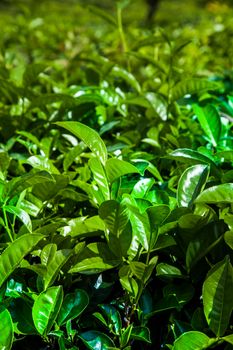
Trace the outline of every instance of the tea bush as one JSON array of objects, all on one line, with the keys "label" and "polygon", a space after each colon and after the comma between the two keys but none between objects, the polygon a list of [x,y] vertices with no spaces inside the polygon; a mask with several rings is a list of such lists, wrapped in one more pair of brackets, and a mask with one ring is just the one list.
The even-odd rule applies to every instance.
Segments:
[{"label": "tea bush", "polygon": [[104,349],[151,349],[198,350],[210,348],[229,350],[233,347],[232,321],[233,287],[232,251],[233,247],[233,140],[232,7],[228,2],[207,2],[201,6],[192,1],[183,3],[180,12],[180,2],[163,1],[151,24],[146,22],[147,10],[144,1],[84,2],[66,1],[13,1],[1,5],[0,24],[2,29],[0,64],[0,269],[0,349],[57,349],[61,350]]}]

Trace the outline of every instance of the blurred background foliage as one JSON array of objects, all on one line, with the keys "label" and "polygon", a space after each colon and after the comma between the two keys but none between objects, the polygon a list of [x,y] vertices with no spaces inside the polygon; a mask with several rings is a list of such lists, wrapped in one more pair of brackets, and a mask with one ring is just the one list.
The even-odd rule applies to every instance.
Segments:
[{"label": "blurred background foliage", "polygon": [[[119,45],[119,36],[112,20],[112,32],[108,30],[112,19],[117,20],[116,6],[118,1],[110,0],[100,1],[92,0],[41,1],[25,0],[5,0],[0,2],[1,47],[2,55],[4,55],[4,49],[7,49],[7,63],[16,63],[16,54],[15,49],[18,45],[19,50],[17,60],[32,61],[43,57],[47,60],[62,60],[70,59],[82,51],[91,50],[114,60],[120,60],[119,54],[122,49]],[[190,73],[196,72],[205,75],[211,72],[221,72],[232,69],[233,51],[233,9],[231,0],[220,1],[194,0],[183,1],[179,0],[161,0],[150,21],[150,0],[127,0],[123,2],[123,23],[127,44],[127,51],[132,51],[136,40],[148,38],[148,33],[156,34],[159,28],[163,28],[166,35],[170,40],[183,41],[192,41],[185,47],[179,63],[182,67],[186,67]],[[143,48],[145,54],[150,54],[151,50],[155,51],[154,44]],[[157,52],[152,52],[159,57],[159,47],[156,47]],[[95,9],[103,10],[102,14]]]}]

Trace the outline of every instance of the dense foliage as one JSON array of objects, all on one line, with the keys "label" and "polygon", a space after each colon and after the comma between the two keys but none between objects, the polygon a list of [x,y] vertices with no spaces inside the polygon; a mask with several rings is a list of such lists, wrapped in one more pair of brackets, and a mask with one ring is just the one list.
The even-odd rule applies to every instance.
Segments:
[{"label": "dense foliage", "polygon": [[232,9],[228,2],[185,2],[179,12],[179,1],[162,1],[152,23],[146,22],[147,10],[144,1],[113,1],[96,6],[95,1],[70,1],[65,2],[53,1],[5,3],[1,5],[0,24],[2,29],[0,63],[0,313],[0,349],[118,350],[146,349],[198,350],[210,348],[229,350],[233,348],[232,317],[233,259],[233,134],[232,130],[233,112],[233,36]]}]

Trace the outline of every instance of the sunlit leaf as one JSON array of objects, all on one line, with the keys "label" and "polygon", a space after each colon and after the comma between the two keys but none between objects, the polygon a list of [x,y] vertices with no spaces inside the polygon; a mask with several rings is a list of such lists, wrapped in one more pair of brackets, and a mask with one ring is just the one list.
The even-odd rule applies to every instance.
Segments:
[{"label": "sunlit leaf", "polygon": [[25,256],[32,250],[43,237],[42,235],[38,234],[26,234],[18,238],[7,247],[0,256],[0,287],[11,274],[19,264],[24,257]]},{"label": "sunlit leaf", "polygon": [[107,158],[107,150],[105,145],[103,141],[97,132],[89,127],[81,123],[71,121],[73,122],[58,122],[56,123],[57,125],[66,129],[77,137],[81,139],[101,161],[103,165],[105,165]]},{"label": "sunlit leaf", "polygon": [[37,298],[34,303],[32,310],[32,315],[35,326],[40,335],[46,336],[48,333],[52,327],[61,307],[63,299],[63,291],[62,286],[54,286],[41,293]]},{"label": "sunlit leaf", "polygon": [[0,349],[3,350],[9,350],[11,349],[14,337],[13,324],[11,316],[8,310],[2,305],[0,307]]}]

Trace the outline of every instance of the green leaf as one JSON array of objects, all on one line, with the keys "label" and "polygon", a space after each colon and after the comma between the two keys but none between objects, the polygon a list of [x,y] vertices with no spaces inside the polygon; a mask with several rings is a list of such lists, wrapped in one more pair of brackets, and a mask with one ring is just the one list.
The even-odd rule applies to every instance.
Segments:
[{"label": "green leaf", "polygon": [[174,343],[172,350],[202,350],[207,348],[215,342],[215,340],[214,339],[210,339],[208,336],[201,332],[195,331],[188,331],[190,332],[183,333]]},{"label": "green leaf", "polygon": [[121,78],[123,80],[136,90],[139,94],[141,92],[141,88],[140,85],[136,79],[133,74],[130,73],[124,69],[118,66],[114,66],[109,74],[117,78]]},{"label": "green leaf", "polygon": [[1,172],[5,172],[7,170],[10,163],[10,158],[7,152],[5,152],[1,150],[0,151],[0,170]]},{"label": "green leaf", "polygon": [[215,108],[214,106],[208,105],[203,108],[195,104],[193,107],[195,113],[198,119],[201,126],[209,140],[212,144],[215,148],[219,142],[219,138],[221,134],[221,122],[219,114]]},{"label": "green leaf", "polygon": [[53,258],[57,250],[57,245],[54,243],[50,243],[46,245],[45,245],[42,250],[40,257],[41,259],[41,263],[46,266],[48,265]]},{"label": "green leaf", "polygon": [[84,290],[78,289],[73,293],[70,293],[66,295],[62,304],[57,320],[58,325],[60,326],[66,323],[67,321],[72,320],[78,317],[84,310],[87,306],[89,302],[89,298],[87,293]]},{"label": "green leaf", "polygon": [[221,338],[224,340],[229,343],[233,345],[233,334],[231,334],[229,335]]},{"label": "green leaf", "polygon": [[37,63],[33,63],[26,66],[26,69],[23,75],[23,84],[26,88],[33,84],[37,81],[38,77],[38,75],[44,71],[46,67],[44,64]]},{"label": "green leaf", "polygon": [[150,334],[150,332],[149,328],[141,326],[136,326],[138,327],[133,327],[131,334],[130,339],[134,339],[142,341],[149,343],[151,343]]},{"label": "green leaf", "polygon": [[88,349],[95,350],[109,350],[110,347],[115,347],[115,346],[112,340],[106,335],[105,334],[98,331],[94,331],[93,329],[93,331],[89,331],[80,333],[79,336],[84,343],[87,347]]},{"label": "green leaf", "polygon": [[103,141],[97,132],[89,127],[81,123],[77,122],[70,121],[68,122],[60,122],[54,123],[57,125],[64,128],[82,140],[90,149],[100,160],[104,166],[107,160],[107,150],[105,145]]},{"label": "green leaf", "polygon": [[170,265],[166,263],[159,263],[156,268],[157,276],[159,276],[171,278],[182,277],[182,273],[181,272],[177,267]]},{"label": "green leaf", "polygon": [[[128,349],[124,347],[128,344],[128,343],[130,339],[131,334],[133,327],[133,325],[131,324],[127,326],[127,328],[122,330],[122,332],[120,342],[121,348],[124,348],[125,350]],[[131,347],[130,348],[131,350]]]},{"label": "green leaf", "polygon": [[7,195],[11,197],[12,197],[22,192],[26,189],[32,187],[37,184],[40,184],[46,182],[54,182],[53,178],[49,173],[44,171],[41,171],[36,173],[23,175],[17,178],[13,178],[12,180],[7,183]]},{"label": "green leaf", "polygon": [[13,320],[14,328],[15,333],[20,334],[30,335],[37,334],[37,332],[34,326],[34,325],[32,317],[32,307],[31,303],[21,298],[18,298],[11,302],[10,309],[11,315]]},{"label": "green leaf", "polygon": [[193,94],[202,93],[206,91],[219,89],[219,85],[217,83],[199,79],[187,79],[189,80],[185,80],[181,81],[174,86],[171,90],[171,99],[172,101],[176,101],[181,98],[188,94],[192,95]]},{"label": "green leaf", "polygon": [[78,261],[69,271],[69,273],[77,273],[77,272],[85,274],[95,274],[112,268],[116,266],[121,262],[109,249],[106,243],[100,242],[92,243],[88,244],[78,256]]},{"label": "green leaf", "polygon": [[[188,243],[186,254],[186,264],[189,271],[201,258],[202,258],[210,251],[211,251],[222,238],[225,231],[225,225],[220,221],[214,221],[205,225],[196,233],[194,238]],[[188,220],[191,221],[190,216],[193,214],[188,214],[184,216],[189,216]],[[194,223],[198,229],[198,222]],[[203,220],[202,216],[200,219]]]},{"label": "green leaf", "polygon": [[98,7],[93,5],[89,5],[88,8],[90,11],[91,12],[103,19],[115,27],[117,26],[117,23],[115,17],[107,12],[108,11],[102,10],[102,9]]},{"label": "green leaf", "polygon": [[111,324],[111,326],[116,334],[119,335],[120,335],[122,327],[121,317],[119,312],[114,306],[106,304],[102,304],[98,307],[100,307],[103,313],[104,313],[108,320],[109,325],[108,328]]},{"label": "green leaf", "polygon": [[60,173],[58,169],[56,168],[51,160],[44,156],[39,155],[35,155],[28,158],[25,162],[27,164],[31,165],[33,168],[38,169],[42,171],[46,171],[52,174],[58,174]]},{"label": "green leaf", "polygon": [[225,183],[227,184],[222,184],[215,186],[209,188],[205,190],[196,198],[195,203],[212,203],[216,204],[227,203],[233,203],[233,183]]},{"label": "green leaf", "polygon": [[119,237],[123,231],[126,226],[128,219],[126,207],[114,200],[110,200],[102,203],[99,209],[99,214],[100,218],[104,221],[107,227],[115,236]]},{"label": "green leaf", "polygon": [[110,249],[114,252],[113,253],[118,255],[119,257],[126,256],[131,243],[132,237],[131,233],[129,229],[127,229],[129,220],[128,216],[127,209],[124,205],[113,200],[109,200],[102,203],[99,209],[99,214],[105,223],[106,227],[106,235]]},{"label": "green leaf", "polygon": [[20,219],[23,223],[27,229],[31,234],[32,230],[32,225],[30,217],[26,211],[17,207],[8,205],[6,206],[4,206],[4,210],[14,215]]},{"label": "green leaf", "polygon": [[79,217],[72,219],[68,221],[67,226],[63,227],[60,232],[64,236],[78,237],[85,236],[85,237],[93,235],[93,233],[96,235],[98,231],[104,231],[105,227],[104,223],[98,215],[95,215],[88,218],[84,217]]},{"label": "green leaf", "polygon": [[133,239],[135,239],[139,241],[146,251],[148,251],[150,242],[150,238],[151,234],[149,218],[147,212],[141,213],[139,209],[135,204],[136,204],[133,199],[129,196],[125,196],[123,202],[127,207],[128,209],[128,215],[131,223],[133,235]]},{"label": "green leaf", "polygon": [[0,306],[0,350],[10,350],[12,346],[14,335],[13,328],[13,324],[11,316],[9,312],[4,306]]},{"label": "green leaf", "polygon": [[147,193],[151,190],[152,186],[155,184],[155,180],[152,178],[146,178],[139,180],[134,187],[131,193],[131,195],[135,198],[142,198],[146,197]]},{"label": "green leaf", "polygon": [[63,291],[62,286],[54,286],[41,293],[37,298],[34,303],[32,310],[32,315],[35,326],[40,335],[46,336],[51,329],[56,319],[62,304],[63,298]]},{"label": "green leaf", "polygon": [[139,170],[133,165],[125,161],[115,158],[111,158],[107,160],[105,168],[108,179],[110,183],[111,183],[121,176],[132,173],[139,173]]},{"label": "green leaf", "polygon": [[190,207],[195,199],[197,197],[204,187],[208,178],[209,173],[209,169],[208,165],[205,165],[199,164],[188,168],[185,171],[182,175],[179,181],[177,191],[177,201],[179,206],[182,207]]},{"label": "green leaf", "polygon": [[18,238],[7,247],[0,256],[0,287],[20,263],[23,258],[34,248],[43,237],[42,235],[38,234],[26,234]]},{"label": "green leaf", "polygon": [[227,245],[233,250],[233,231],[226,231],[224,235],[224,239]]},{"label": "green leaf", "polygon": [[232,296],[233,284],[233,268],[231,264],[228,255],[226,258],[215,265],[209,272],[205,281],[203,285],[203,295],[204,311],[206,319],[210,328],[215,334],[217,336],[223,336],[228,326],[231,315],[233,308],[233,300]]},{"label": "green leaf", "polygon": [[106,200],[110,199],[110,195],[108,182],[105,171],[99,159],[97,158],[91,158],[88,163],[91,170],[93,174],[95,180],[99,187],[99,188],[103,195],[105,200]]},{"label": "green leaf", "polygon": [[70,257],[72,253],[72,249],[63,249],[55,252],[55,254],[51,258],[46,266],[47,266],[47,272],[44,274],[43,279],[44,289],[46,289],[56,280],[57,276],[62,269],[63,265],[67,262]]},{"label": "green leaf", "polygon": [[219,171],[216,165],[211,159],[199,152],[191,149],[185,148],[179,148],[174,151],[167,156],[165,157],[171,159],[172,159],[188,164],[207,164],[211,167],[210,168],[214,175],[218,177],[220,176]]}]

